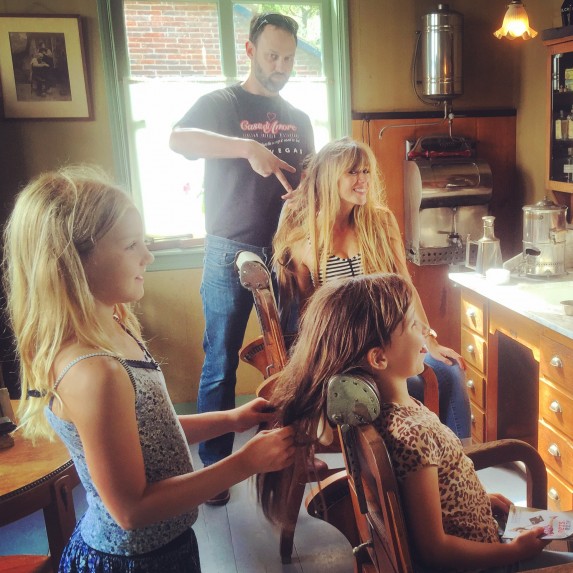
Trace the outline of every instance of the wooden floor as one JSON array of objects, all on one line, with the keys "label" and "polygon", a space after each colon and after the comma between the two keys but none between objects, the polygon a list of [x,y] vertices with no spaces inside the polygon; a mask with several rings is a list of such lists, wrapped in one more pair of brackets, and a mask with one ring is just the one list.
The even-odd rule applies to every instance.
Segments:
[{"label": "wooden floor", "polygon": [[[194,526],[199,545],[203,573],[260,573],[265,572],[306,573],[351,573],[353,569],[353,559],[350,546],[342,534],[329,525],[308,515],[302,506],[296,528],[292,564],[282,565],[279,554],[279,533],[265,518],[257,505],[253,480],[248,480],[231,488],[231,500],[225,507],[200,506],[198,520]],[[330,454],[321,457],[332,467],[342,467],[342,456]],[[253,432],[237,435],[236,447],[240,447]],[[193,449],[193,457],[196,464],[200,464],[198,455]]]},{"label": "wooden floor", "polygon": [[[198,522],[193,526],[198,538],[203,573],[258,573],[262,572],[311,573],[351,573],[353,569],[353,560],[350,546],[340,532],[327,524],[310,517],[302,507],[295,533],[295,546],[292,563],[282,566],[279,555],[279,533],[265,519],[256,503],[253,482],[247,481],[232,487],[230,503],[222,507],[200,506]],[[28,553],[33,554],[46,554],[47,542],[41,511],[29,517],[0,528],[0,555]],[[480,470],[479,475],[487,490],[502,493],[520,505],[525,505],[525,481],[522,474],[513,467]],[[78,514],[85,512],[85,494],[79,485],[74,491],[74,500]],[[341,455],[330,454],[321,457],[332,467],[342,467]],[[237,435],[236,447],[240,447],[253,432]],[[196,447],[192,447],[193,459],[197,468],[201,467]]]}]

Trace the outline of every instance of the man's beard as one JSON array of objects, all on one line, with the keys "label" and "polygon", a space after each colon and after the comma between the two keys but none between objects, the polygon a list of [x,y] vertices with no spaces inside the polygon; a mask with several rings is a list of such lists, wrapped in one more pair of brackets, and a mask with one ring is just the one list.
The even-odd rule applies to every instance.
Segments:
[{"label": "man's beard", "polygon": [[263,71],[259,64],[255,62],[255,77],[264,88],[271,92],[276,93],[280,92],[289,80],[289,76],[282,74],[275,73],[270,75],[266,75]]}]

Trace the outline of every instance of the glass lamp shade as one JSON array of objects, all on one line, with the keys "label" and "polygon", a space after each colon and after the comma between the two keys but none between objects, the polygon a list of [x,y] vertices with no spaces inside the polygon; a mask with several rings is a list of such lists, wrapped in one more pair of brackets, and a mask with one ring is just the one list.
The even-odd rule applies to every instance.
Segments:
[{"label": "glass lamp shade", "polygon": [[537,32],[529,26],[529,19],[524,6],[520,0],[512,0],[507,9],[501,28],[494,32],[494,36],[499,39],[505,37],[511,40],[520,37],[524,40],[528,40],[537,36]]}]

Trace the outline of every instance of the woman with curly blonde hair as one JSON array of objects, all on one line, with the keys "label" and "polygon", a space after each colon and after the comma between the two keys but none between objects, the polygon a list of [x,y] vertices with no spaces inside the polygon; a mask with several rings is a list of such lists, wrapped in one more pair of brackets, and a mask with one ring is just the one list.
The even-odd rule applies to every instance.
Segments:
[{"label": "woman with curly blonde hair", "polygon": [[[275,271],[278,279],[281,311],[286,314],[298,305],[303,309],[309,296],[323,284],[337,278],[384,272],[397,273],[413,284],[406,264],[405,251],[397,222],[393,214],[386,205],[382,179],[372,150],[365,144],[346,137],[328,143],[310,159],[307,169],[295,196],[285,207],[273,242]],[[438,379],[440,395],[440,419],[462,439],[470,438],[471,430],[469,400],[464,382],[463,359],[453,350],[439,344],[434,335],[428,344],[429,352],[426,363],[432,367]],[[422,398],[422,382],[418,376],[409,380],[409,388],[414,396]],[[427,317],[417,291],[412,284],[414,301],[418,316],[427,323]]]}]

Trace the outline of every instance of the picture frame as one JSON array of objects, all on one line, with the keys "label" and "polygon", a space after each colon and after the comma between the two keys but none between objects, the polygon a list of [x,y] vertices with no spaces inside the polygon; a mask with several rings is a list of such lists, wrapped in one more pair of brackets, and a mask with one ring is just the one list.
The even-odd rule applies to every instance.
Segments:
[{"label": "picture frame", "polygon": [[4,115],[5,119],[92,119],[92,110],[83,45],[80,15],[56,15],[2,14],[0,18],[0,78]]}]

